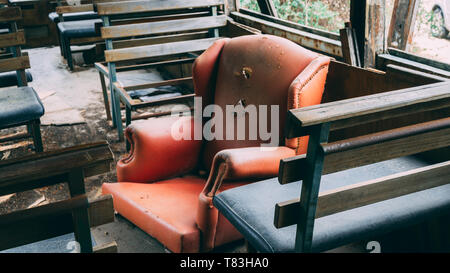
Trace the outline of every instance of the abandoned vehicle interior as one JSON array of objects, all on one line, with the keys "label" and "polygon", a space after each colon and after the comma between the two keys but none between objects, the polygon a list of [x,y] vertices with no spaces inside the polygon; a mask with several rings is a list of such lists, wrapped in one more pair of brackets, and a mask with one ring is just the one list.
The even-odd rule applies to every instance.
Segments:
[{"label": "abandoned vehicle interior", "polygon": [[235,0],[0,0],[0,253],[289,253],[450,252],[450,26],[450,2],[422,0]]}]

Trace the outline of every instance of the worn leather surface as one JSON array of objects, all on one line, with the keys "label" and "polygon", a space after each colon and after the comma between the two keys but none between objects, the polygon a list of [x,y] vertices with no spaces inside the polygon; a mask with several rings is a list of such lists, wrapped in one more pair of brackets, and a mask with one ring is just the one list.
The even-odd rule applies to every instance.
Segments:
[{"label": "worn leather surface", "polygon": [[192,127],[194,121],[192,117],[166,117],[162,118],[154,118],[144,122],[135,122],[126,128],[125,135],[131,145],[130,154],[119,161],[117,165],[117,174],[119,182],[127,181],[138,182],[152,182],[176,176],[185,174],[194,169],[197,164],[202,142],[198,140],[193,140],[193,129],[189,135],[190,140],[177,140],[172,137],[172,127],[177,124],[181,129],[184,126]]},{"label": "worn leather surface", "polygon": [[[203,186],[197,189],[195,209],[184,213],[177,221],[184,222],[183,217],[194,220],[200,236],[192,235],[197,241],[197,247],[179,248],[180,236],[165,237],[164,232],[153,233],[155,238],[162,242],[173,251],[208,251],[227,242],[242,238],[241,234],[213,207],[212,198],[216,192],[264,178],[276,176],[278,172],[279,160],[296,154],[298,143],[290,147],[284,147],[283,126],[287,109],[320,102],[323,90],[329,58],[324,58],[289,41],[278,37],[267,35],[252,35],[216,41],[212,46],[196,59],[193,66],[193,76],[196,95],[203,98],[203,107],[213,103],[226,109],[226,105],[234,105],[241,100],[247,105],[278,105],[280,114],[278,121],[280,123],[278,148],[270,152],[262,150],[259,145],[264,141],[258,138],[254,140],[173,141],[169,133],[169,128],[178,121],[174,118],[161,118],[132,124],[126,131],[126,136],[132,141],[131,156],[120,160],[117,166],[118,182],[152,182],[182,175],[193,171],[204,170],[209,176]],[[118,198],[130,204],[126,209],[120,206],[116,207],[117,211],[132,221],[144,216],[142,210],[131,201],[134,197],[131,192],[116,186],[118,190],[113,193],[114,198]],[[157,206],[165,198],[172,200],[171,194],[174,187],[166,182],[157,182],[163,188],[171,189],[158,201],[149,201],[148,206]],[[162,222],[172,218],[170,209],[156,212]],[[154,192],[154,183],[144,183],[138,191]],[[151,227],[144,228],[140,225],[156,225],[156,223],[146,224],[141,220],[137,225],[150,233]],[[181,123],[193,125],[193,120],[183,117]],[[175,195],[182,196],[186,190],[181,187]],[[178,206],[184,206],[185,198],[179,197]],[[296,96],[296,102],[288,103],[289,96]],[[248,127],[248,118],[237,114],[234,118],[245,118]],[[104,187],[109,189],[112,185],[106,183]],[[164,228],[168,224],[157,224]],[[301,75],[306,68],[307,74]]]},{"label": "worn leather surface", "polygon": [[[173,252],[184,252],[191,253],[200,251],[200,231],[197,227],[195,217],[198,204],[198,197],[205,183],[204,179],[193,176],[189,176],[152,183],[131,183],[127,182],[115,183],[104,183],[102,189],[104,194],[112,194],[115,210],[153,237],[157,239],[166,247]],[[222,244],[230,241],[230,237],[226,229],[218,232],[219,243]],[[242,183],[232,183],[225,186],[224,190],[236,186],[242,185]],[[236,236],[231,236],[231,240],[236,240]],[[226,226],[231,226],[231,223],[225,223]],[[228,221],[221,218],[221,222]]]},{"label": "worn leather surface", "polygon": [[33,88],[28,86],[26,87],[12,87],[0,90],[0,127],[5,127],[33,120],[38,119],[44,114],[44,108],[42,103],[38,96]]},{"label": "worn leather surface", "polygon": [[[0,87],[6,87],[13,86],[17,86],[18,84],[16,71],[12,71],[10,72],[0,73]],[[28,71],[26,71],[27,82],[32,82],[33,79],[31,73]]]},{"label": "worn leather surface", "polygon": [[95,26],[96,23],[100,23],[103,21],[100,19],[93,19],[89,20],[73,21],[65,22],[61,22],[57,24],[58,28],[62,35],[69,38],[73,38],[92,37],[98,36],[100,35],[96,33]]},{"label": "worn leather surface", "polygon": [[[446,185],[380,202],[316,219],[313,234],[312,251],[319,252],[331,249],[356,241],[376,239],[376,236],[422,221],[428,217],[432,217],[439,213],[450,212],[450,185]],[[244,236],[259,252],[294,252],[296,227],[295,225],[279,229],[275,228],[273,223],[274,219],[275,204],[281,202],[300,197],[301,181],[281,186],[276,178],[250,184],[223,192],[215,196],[213,202],[218,209]],[[322,176],[320,191],[325,191],[412,169],[429,165],[429,163],[414,157],[403,157]]]},{"label": "worn leather surface", "polygon": [[[100,17],[96,12],[92,11],[88,11],[86,12],[80,12],[63,14],[64,21],[71,21],[84,20],[95,19],[99,19]],[[53,12],[49,13],[48,18],[56,24],[60,22],[59,17],[59,16],[56,12]]]}]

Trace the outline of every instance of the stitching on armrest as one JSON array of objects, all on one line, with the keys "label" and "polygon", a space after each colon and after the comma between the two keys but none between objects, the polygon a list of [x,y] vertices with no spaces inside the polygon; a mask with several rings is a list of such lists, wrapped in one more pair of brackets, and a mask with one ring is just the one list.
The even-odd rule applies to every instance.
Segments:
[{"label": "stitching on armrest", "polygon": [[[296,91],[297,99],[297,103],[296,107],[297,109],[300,108],[300,96],[301,90],[307,86],[319,72],[320,72],[325,68],[329,66],[329,64],[323,64],[299,87]],[[296,143],[297,142],[296,153],[297,155],[299,147],[300,143],[300,139],[298,136]]]}]

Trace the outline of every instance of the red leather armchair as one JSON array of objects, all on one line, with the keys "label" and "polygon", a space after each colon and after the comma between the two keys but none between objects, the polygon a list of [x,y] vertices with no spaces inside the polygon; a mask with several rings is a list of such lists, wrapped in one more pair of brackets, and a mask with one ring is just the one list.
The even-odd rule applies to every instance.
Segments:
[{"label": "red leather armchair", "polygon": [[[128,156],[120,160],[117,166],[118,183],[104,183],[103,193],[113,195],[115,209],[121,214],[174,252],[193,252],[206,251],[241,238],[239,232],[212,206],[212,198],[217,192],[248,183],[258,179],[277,176],[280,159],[306,152],[307,138],[286,140],[282,137],[286,110],[320,103],[328,70],[329,58],[307,50],[283,38],[267,35],[254,35],[219,40],[200,56],[196,60],[193,67],[194,86],[197,97],[201,97],[203,108],[213,103],[225,110],[227,105],[277,105],[279,109],[279,117],[274,117],[279,125],[280,146],[273,149],[261,149],[260,144],[264,142],[260,136],[250,141],[249,134],[249,115],[233,115],[234,121],[244,118],[246,127],[246,140],[233,140],[220,139],[206,140],[194,140],[194,117],[172,117],[158,118],[132,124],[124,132],[131,145],[131,151]],[[174,126],[192,129],[183,131],[191,136],[177,141],[172,134]],[[228,132],[225,124],[223,132]]]}]

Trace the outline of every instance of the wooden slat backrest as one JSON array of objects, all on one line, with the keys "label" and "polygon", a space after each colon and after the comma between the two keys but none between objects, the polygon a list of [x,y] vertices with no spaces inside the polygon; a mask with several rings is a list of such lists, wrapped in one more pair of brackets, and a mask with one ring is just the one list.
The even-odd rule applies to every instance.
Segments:
[{"label": "wooden slat backrest", "polygon": [[25,69],[30,68],[30,62],[27,54],[22,54],[20,45],[26,44],[24,32],[23,30],[18,30],[16,21],[22,19],[22,13],[20,7],[2,7],[0,10],[0,22],[8,24],[9,33],[3,34],[0,35],[0,47],[6,47],[10,48],[10,55],[5,55],[0,58],[0,72],[16,71],[17,77],[17,82],[19,86],[27,86],[27,78],[25,73]]},{"label": "wooden slat backrest", "polygon": [[85,12],[89,11],[93,11],[93,4],[82,4],[84,5],[70,6],[60,6],[56,7],[56,13],[59,15],[69,13]]},{"label": "wooden slat backrest", "polygon": [[17,31],[19,32],[12,33],[0,34],[0,48],[4,48],[8,47],[24,45],[26,44],[25,35],[24,31],[22,30]]},{"label": "wooden slat backrest", "polygon": [[0,22],[10,22],[17,21],[21,19],[22,19],[22,13],[20,8],[18,7],[2,7],[4,8],[0,8]]},{"label": "wooden slat backrest", "polygon": [[404,156],[450,146],[450,118],[448,117],[394,129],[328,143],[328,136],[330,131],[337,128],[345,128],[366,122],[381,120],[395,116],[403,116],[450,107],[450,81],[432,84],[322,104],[290,111],[288,137],[295,137],[309,135],[308,154],[282,160],[280,164],[279,180],[281,184],[302,180],[301,198],[278,203],[275,208],[274,225],[279,228],[297,223],[296,250],[302,252],[311,250],[314,219],[335,213],[450,183],[450,161],[350,186],[319,194],[320,179],[321,175]]},{"label": "wooden slat backrest", "polygon": [[223,0],[194,0],[190,1],[174,0],[151,0],[149,1],[137,1],[115,2],[100,3],[96,4],[96,9],[99,15],[112,15],[125,14],[140,13],[152,11],[161,11],[183,9],[206,7],[225,5]]},{"label": "wooden slat backrest", "polygon": [[202,30],[226,26],[227,18],[224,14],[220,16],[211,16],[194,18],[165,21],[146,23],[123,25],[107,27],[103,27],[101,30],[102,37],[106,39],[123,38],[128,37],[141,36],[153,34],[163,34],[168,33]]},{"label": "wooden slat backrest", "polygon": [[220,38],[209,38],[207,39],[175,42],[168,44],[160,44],[118,49],[105,51],[105,58],[106,62],[116,62],[128,60],[134,60],[147,58],[161,56],[167,56],[177,54],[187,53],[192,52],[197,52],[205,50],[215,41]]}]

